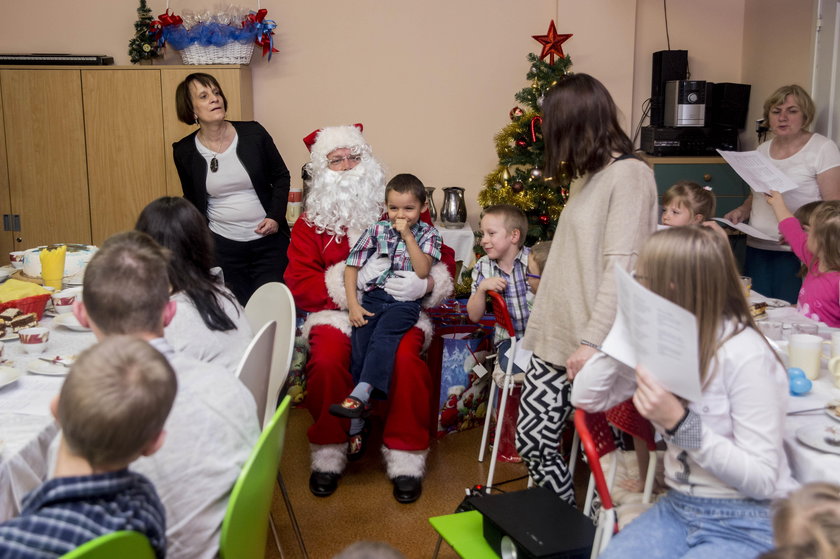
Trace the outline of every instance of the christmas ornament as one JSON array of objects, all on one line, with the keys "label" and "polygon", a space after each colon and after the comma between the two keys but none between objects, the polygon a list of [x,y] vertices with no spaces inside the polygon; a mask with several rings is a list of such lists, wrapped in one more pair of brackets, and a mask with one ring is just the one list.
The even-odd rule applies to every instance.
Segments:
[{"label": "christmas ornament", "polygon": [[524,138],[520,138],[515,141],[516,146],[521,147],[527,147],[528,143]]},{"label": "christmas ornament", "polygon": [[539,178],[542,176],[542,172],[539,168],[535,168],[531,170],[530,174],[532,178]]},{"label": "christmas ornament", "polygon": [[523,182],[519,181],[515,181],[511,184],[511,188],[513,191],[518,193],[523,191],[525,187]]},{"label": "christmas ornament", "polygon": [[542,109],[543,105],[544,97],[544,95],[542,95],[537,98],[536,103],[538,107],[538,108]]},{"label": "christmas ornament", "polygon": [[541,128],[542,121],[542,117],[536,116],[531,119],[530,125],[531,137],[533,142],[536,142],[537,138],[537,130],[536,128],[539,124]]},{"label": "christmas ornament", "polygon": [[524,110],[517,106],[512,108],[509,112],[509,116],[512,121],[524,115]]},{"label": "christmas ornament", "polygon": [[505,168],[502,173],[501,176],[504,183],[507,183],[511,177],[510,173],[508,169],[509,168]]},{"label": "christmas ornament", "polygon": [[547,225],[549,223],[550,219],[548,215],[543,214],[538,217],[539,222],[543,225]]},{"label": "christmas ornament", "polygon": [[566,58],[562,48],[562,44],[574,35],[572,34],[557,34],[554,20],[551,21],[546,35],[531,36],[543,46],[540,56],[540,60],[544,60],[548,55],[550,63],[553,65],[555,61],[554,58],[555,54],[562,58]]}]

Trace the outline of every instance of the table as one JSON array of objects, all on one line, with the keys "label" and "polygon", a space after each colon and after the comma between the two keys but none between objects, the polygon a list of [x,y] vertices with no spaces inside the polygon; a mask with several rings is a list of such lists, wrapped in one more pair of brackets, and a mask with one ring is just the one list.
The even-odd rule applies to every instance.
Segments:
[{"label": "table", "polygon": [[[39,486],[48,475],[48,450],[58,431],[49,408],[51,399],[59,393],[65,377],[26,374],[15,382],[0,388],[0,439],[4,443],[0,451],[0,522],[12,517],[19,512],[20,502],[24,495]],[[45,316],[41,322],[42,326],[51,327],[50,340],[46,352],[40,356],[69,355],[77,354],[97,341],[92,332],[72,331],[62,327],[54,327],[51,317]],[[2,359],[8,364],[25,371],[26,364],[39,356],[26,354],[18,341],[5,341]]]},{"label": "table", "polygon": [[452,248],[455,253],[455,261],[463,263],[463,269],[467,269],[473,265],[475,260],[474,245],[475,247],[475,237],[473,231],[467,222],[462,227],[455,229],[444,228],[442,224],[438,224],[437,228],[441,235],[444,244]]}]

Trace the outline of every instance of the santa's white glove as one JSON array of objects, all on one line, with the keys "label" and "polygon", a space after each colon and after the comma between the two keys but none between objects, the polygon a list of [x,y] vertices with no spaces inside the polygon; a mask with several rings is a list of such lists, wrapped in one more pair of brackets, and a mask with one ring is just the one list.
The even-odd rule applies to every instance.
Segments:
[{"label": "santa's white glove", "polygon": [[363,290],[368,283],[378,277],[383,273],[390,268],[391,264],[390,259],[386,257],[378,257],[376,258],[371,258],[358,270],[357,279],[357,289]]},{"label": "santa's white glove", "polygon": [[384,291],[399,301],[413,301],[422,298],[427,293],[428,287],[428,279],[421,279],[412,271],[396,271],[394,276],[385,281]]}]

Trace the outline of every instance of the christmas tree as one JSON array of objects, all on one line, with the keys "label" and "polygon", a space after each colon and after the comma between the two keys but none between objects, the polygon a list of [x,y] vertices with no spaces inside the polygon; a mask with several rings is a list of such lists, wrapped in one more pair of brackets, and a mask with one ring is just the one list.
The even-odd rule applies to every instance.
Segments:
[{"label": "christmas tree", "polygon": [[129,53],[131,63],[138,63],[143,60],[151,60],[160,56],[156,40],[151,35],[150,25],[153,20],[151,9],[147,5],[146,0],[140,0],[139,6],[137,12],[139,19],[134,23],[135,31],[135,35],[129,42],[128,55]]},{"label": "christmas tree", "polygon": [[[478,201],[484,207],[497,204],[511,204],[523,210],[528,217],[530,227],[525,244],[530,245],[539,240],[550,240],[553,236],[557,221],[566,200],[570,178],[566,176],[544,176],[544,145],[541,128],[541,106],[545,93],[566,74],[571,64],[571,58],[563,53],[561,46],[572,34],[557,34],[553,19],[546,35],[534,36],[543,46],[541,54],[532,53],[527,56],[531,67],[525,77],[532,83],[514,95],[519,104],[509,112],[511,122],[496,135],[495,140],[499,163],[495,170],[486,176],[484,181],[485,187],[478,195]],[[555,61],[555,54],[560,57]]]}]

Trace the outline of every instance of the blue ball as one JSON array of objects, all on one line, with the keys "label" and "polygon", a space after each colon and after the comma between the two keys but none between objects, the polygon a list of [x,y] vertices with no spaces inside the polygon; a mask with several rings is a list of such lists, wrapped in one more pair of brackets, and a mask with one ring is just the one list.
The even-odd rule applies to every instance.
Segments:
[{"label": "blue ball", "polygon": [[787,368],[787,372],[790,379],[799,378],[807,378],[805,372],[800,368],[795,367]]},{"label": "blue ball", "polygon": [[796,396],[800,396],[806,394],[811,391],[812,385],[812,381],[804,377],[791,377],[789,383],[789,388],[791,395]]}]

